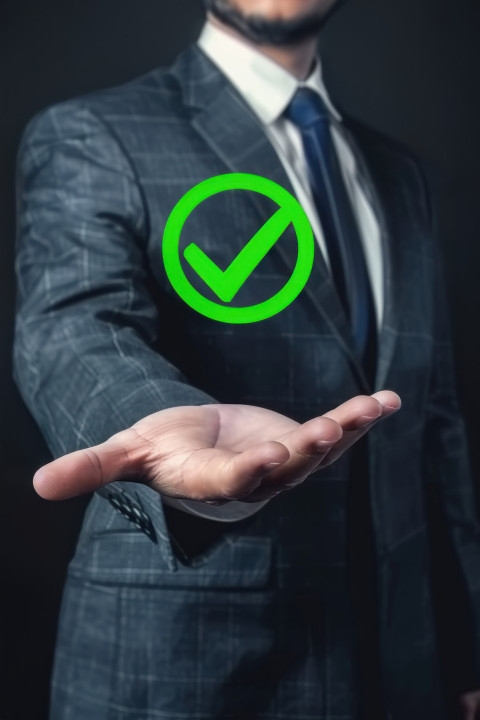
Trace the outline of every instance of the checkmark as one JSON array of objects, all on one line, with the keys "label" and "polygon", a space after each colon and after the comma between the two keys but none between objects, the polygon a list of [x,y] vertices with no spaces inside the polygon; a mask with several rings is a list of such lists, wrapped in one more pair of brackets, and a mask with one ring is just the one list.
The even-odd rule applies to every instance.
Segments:
[{"label": "checkmark", "polygon": [[[282,186],[269,179],[249,173],[225,173],[203,180],[188,190],[178,201],[171,211],[165,226],[162,243],[162,256],[166,274],[173,288],[179,296],[190,308],[209,319],[230,324],[242,324],[262,321],[274,316],[286,308],[296,299],[305,286],[312,271],[315,247],[315,240],[310,222],[298,200]],[[182,253],[180,246],[182,230],[187,220],[197,207],[210,197],[219,195],[230,190],[240,190],[257,193],[275,203],[271,216],[252,238],[242,238],[246,244],[236,255],[228,267],[219,267],[196,243],[190,243]],[[236,308],[231,301],[282,235],[291,223],[295,232],[298,248],[296,263],[290,266],[290,276],[279,290],[269,297],[259,302],[250,297],[252,304]],[[215,296],[214,300],[206,296],[193,285],[186,273],[186,263],[205,283]]]},{"label": "checkmark", "polygon": [[230,302],[234,297],[251,274],[286,229],[292,220],[291,213],[287,212],[284,208],[280,208],[258,231],[250,240],[226,269],[222,271],[194,242],[187,246],[184,252],[184,257],[193,269],[215,294],[224,302]]}]

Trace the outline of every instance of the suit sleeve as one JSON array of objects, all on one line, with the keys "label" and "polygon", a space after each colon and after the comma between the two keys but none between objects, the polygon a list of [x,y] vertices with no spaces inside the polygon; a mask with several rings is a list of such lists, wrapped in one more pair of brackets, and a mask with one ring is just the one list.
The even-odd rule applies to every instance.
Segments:
[{"label": "suit sleeve", "polygon": [[[17,162],[17,240],[16,245],[17,309],[13,357],[14,377],[23,398],[39,426],[54,457],[105,441],[108,437],[152,413],[172,406],[195,405],[217,402],[192,384],[154,348],[162,327],[162,317],[148,289],[151,280],[146,255],[148,215],[133,165],[110,129],[93,112],[73,101],[48,108],[30,122],[22,139]],[[221,520],[222,508],[198,503],[204,510],[203,515]],[[187,500],[176,507],[195,513]],[[246,503],[234,503],[244,507],[245,516],[254,510]]]},{"label": "suit sleeve", "polygon": [[[480,528],[477,518],[475,488],[471,470],[465,425],[459,408],[455,383],[455,372],[442,259],[438,247],[436,253],[434,309],[435,315],[434,339],[431,382],[427,409],[426,440],[427,463],[430,481],[435,487],[446,525],[449,540],[463,586],[459,591],[466,597],[469,610],[473,655],[473,667],[471,671],[468,659],[458,657],[458,662],[467,664],[472,675],[465,681],[475,687],[480,688]],[[450,586],[445,592],[454,592]]]}]

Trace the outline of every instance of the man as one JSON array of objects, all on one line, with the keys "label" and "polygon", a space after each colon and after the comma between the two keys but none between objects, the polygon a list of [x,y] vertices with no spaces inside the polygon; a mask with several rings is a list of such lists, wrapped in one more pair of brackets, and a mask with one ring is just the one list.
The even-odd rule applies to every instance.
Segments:
[{"label": "man", "polygon": [[[170,70],[156,70],[129,84],[54,106],[30,122],[19,155],[18,311],[15,346],[15,378],[56,459],[37,472],[33,483],[43,498],[60,499],[95,490],[68,573],[58,633],[51,718],[209,718],[438,720],[446,715],[433,612],[426,499],[427,484],[433,484],[443,507],[462,584],[450,589],[467,595],[474,654],[459,657],[462,717],[473,720],[479,708],[478,628],[480,604],[478,527],[464,430],[455,395],[443,289],[425,187],[416,162],[400,147],[339,113],[329,99],[315,54],[317,33],[334,8],[334,0],[208,0],[208,20],[197,45],[186,50]],[[271,179],[298,197],[316,236],[313,270],[303,292],[282,312],[252,324],[220,323],[195,312],[173,291],[162,262],[163,231],[171,212],[184,194],[206,179],[236,171]],[[180,250],[195,242],[223,271],[271,216],[276,204],[250,191],[228,191],[199,204],[182,229]],[[275,294],[289,279],[297,259],[297,239],[291,223],[233,298],[238,307],[251,306]],[[190,280],[208,298],[210,291],[185,264]]]}]

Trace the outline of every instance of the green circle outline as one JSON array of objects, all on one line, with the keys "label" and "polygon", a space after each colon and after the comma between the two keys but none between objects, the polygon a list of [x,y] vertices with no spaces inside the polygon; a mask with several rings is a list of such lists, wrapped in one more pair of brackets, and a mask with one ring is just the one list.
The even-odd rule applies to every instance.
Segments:
[{"label": "green circle outline", "polygon": [[[162,248],[163,262],[168,279],[179,296],[193,309],[211,319],[226,323],[236,324],[257,322],[271,317],[287,307],[302,291],[308,280],[313,266],[314,254],[314,237],[310,222],[299,202],[285,189],[273,181],[257,175],[246,173],[228,173],[204,180],[185,193],[172,210],[165,227]],[[288,281],[274,296],[258,304],[246,307],[230,307],[211,301],[196,290],[187,278],[182,267],[179,252],[179,242],[182,229],[191,212],[202,202],[215,194],[232,189],[250,190],[265,195],[289,212],[296,232],[298,245],[298,256],[294,270]]]}]

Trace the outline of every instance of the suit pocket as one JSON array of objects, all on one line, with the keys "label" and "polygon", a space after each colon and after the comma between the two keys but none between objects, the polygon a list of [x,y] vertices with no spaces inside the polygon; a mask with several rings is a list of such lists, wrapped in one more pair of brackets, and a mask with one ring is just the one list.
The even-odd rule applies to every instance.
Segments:
[{"label": "suit pocket", "polygon": [[246,535],[227,530],[189,564],[178,561],[174,571],[167,565],[159,543],[153,543],[143,532],[131,530],[93,532],[86,542],[81,542],[78,550],[70,565],[70,572],[76,576],[92,582],[104,584],[165,587],[174,589],[179,587],[218,588],[236,587],[265,588],[270,584],[272,573],[272,542],[269,537]]},{"label": "suit pocket", "polygon": [[[278,615],[275,593],[255,587],[184,589],[124,587],[117,588],[119,608],[115,633],[118,640],[118,650],[113,667],[115,704],[125,709],[125,720],[150,719],[153,707],[158,718],[211,719],[256,718],[268,711],[272,696],[276,690],[276,671],[281,678],[286,669],[275,657]],[[231,583],[231,575],[225,582]]]}]

